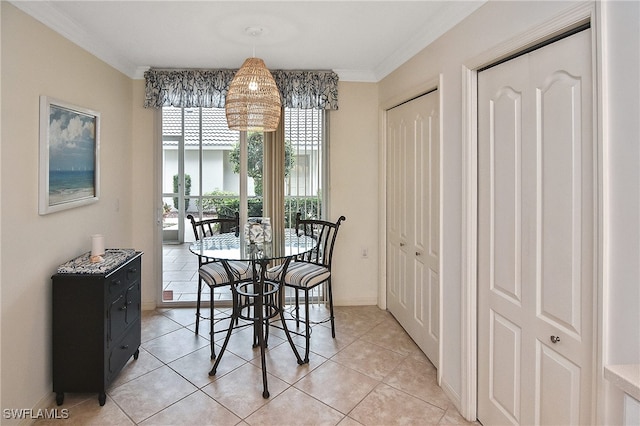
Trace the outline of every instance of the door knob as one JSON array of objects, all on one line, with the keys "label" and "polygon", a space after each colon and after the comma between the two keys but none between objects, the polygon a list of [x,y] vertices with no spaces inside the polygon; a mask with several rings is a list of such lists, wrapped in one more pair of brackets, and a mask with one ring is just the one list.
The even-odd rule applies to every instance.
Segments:
[{"label": "door knob", "polygon": [[555,344],[556,343],[560,341],[560,337],[558,336],[552,336],[554,335],[550,336],[550,338],[551,342]]}]

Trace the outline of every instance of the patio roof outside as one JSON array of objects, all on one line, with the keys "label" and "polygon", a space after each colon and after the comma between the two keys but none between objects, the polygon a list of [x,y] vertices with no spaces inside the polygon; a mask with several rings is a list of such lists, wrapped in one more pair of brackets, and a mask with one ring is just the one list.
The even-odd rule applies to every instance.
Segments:
[{"label": "patio roof outside", "polygon": [[[318,110],[303,110],[286,108],[284,116],[285,138],[291,141],[292,145],[300,148],[318,146],[321,140],[323,130],[320,122],[322,115]],[[203,147],[214,147],[218,149],[231,149],[238,140],[238,132],[231,130],[227,127],[225,112],[223,108],[202,108],[202,137]],[[185,148],[197,147],[199,143],[198,108],[185,108]],[[165,107],[163,111],[163,136],[182,136],[182,127],[181,108]],[[162,142],[165,147],[177,146],[178,142],[174,139],[167,139]],[[189,127],[189,121],[195,124]]]}]

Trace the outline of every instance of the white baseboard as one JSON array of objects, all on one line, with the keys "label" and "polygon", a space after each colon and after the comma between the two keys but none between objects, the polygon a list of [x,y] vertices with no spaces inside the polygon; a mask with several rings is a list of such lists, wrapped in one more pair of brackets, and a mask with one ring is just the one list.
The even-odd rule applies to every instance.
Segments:
[{"label": "white baseboard", "polygon": [[442,379],[441,386],[441,387],[450,400],[456,408],[461,414],[462,410],[461,403],[461,398],[459,394],[455,392],[453,388],[447,383],[443,380]]},{"label": "white baseboard", "polygon": [[363,298],[354,298],[338,299],[334,299],[334,306],[367,306],[378,305],[377,297],[367,297]]}]

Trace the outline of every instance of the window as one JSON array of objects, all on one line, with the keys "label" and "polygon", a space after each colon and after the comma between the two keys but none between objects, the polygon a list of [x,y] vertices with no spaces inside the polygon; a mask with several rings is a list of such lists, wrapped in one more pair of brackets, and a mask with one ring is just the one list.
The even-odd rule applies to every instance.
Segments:
[{"label": "window", "polygon": [[290,141],[293,153],[293,166],[286,178],[285,187],[285,222],[292,225],[298,210],[307,217],[315,217],[320,218],[324,216],[323,211],[326,207],[323,203],[323,194],[322,189],[325,185],[326,173],[324,167],[325,163],[326,141],[325,111],[317,109],[301,109],[285,108],[284,120],[285,134],[285,141]]}]

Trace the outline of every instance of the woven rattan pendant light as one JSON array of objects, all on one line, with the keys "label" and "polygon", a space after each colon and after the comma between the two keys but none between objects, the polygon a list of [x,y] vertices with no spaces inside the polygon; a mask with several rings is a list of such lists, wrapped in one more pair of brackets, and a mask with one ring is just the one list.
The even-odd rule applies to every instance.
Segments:
[{"label": "woven rattan pendant light", "polygon": [[268,132],[275,131],[279,123],[281,112],[281,105],[280,94],[273,77],[262,59],[253,57],[246,60],[233,78],[226,96],[225,109],[229,129],[245,131],[261,131]]}]

